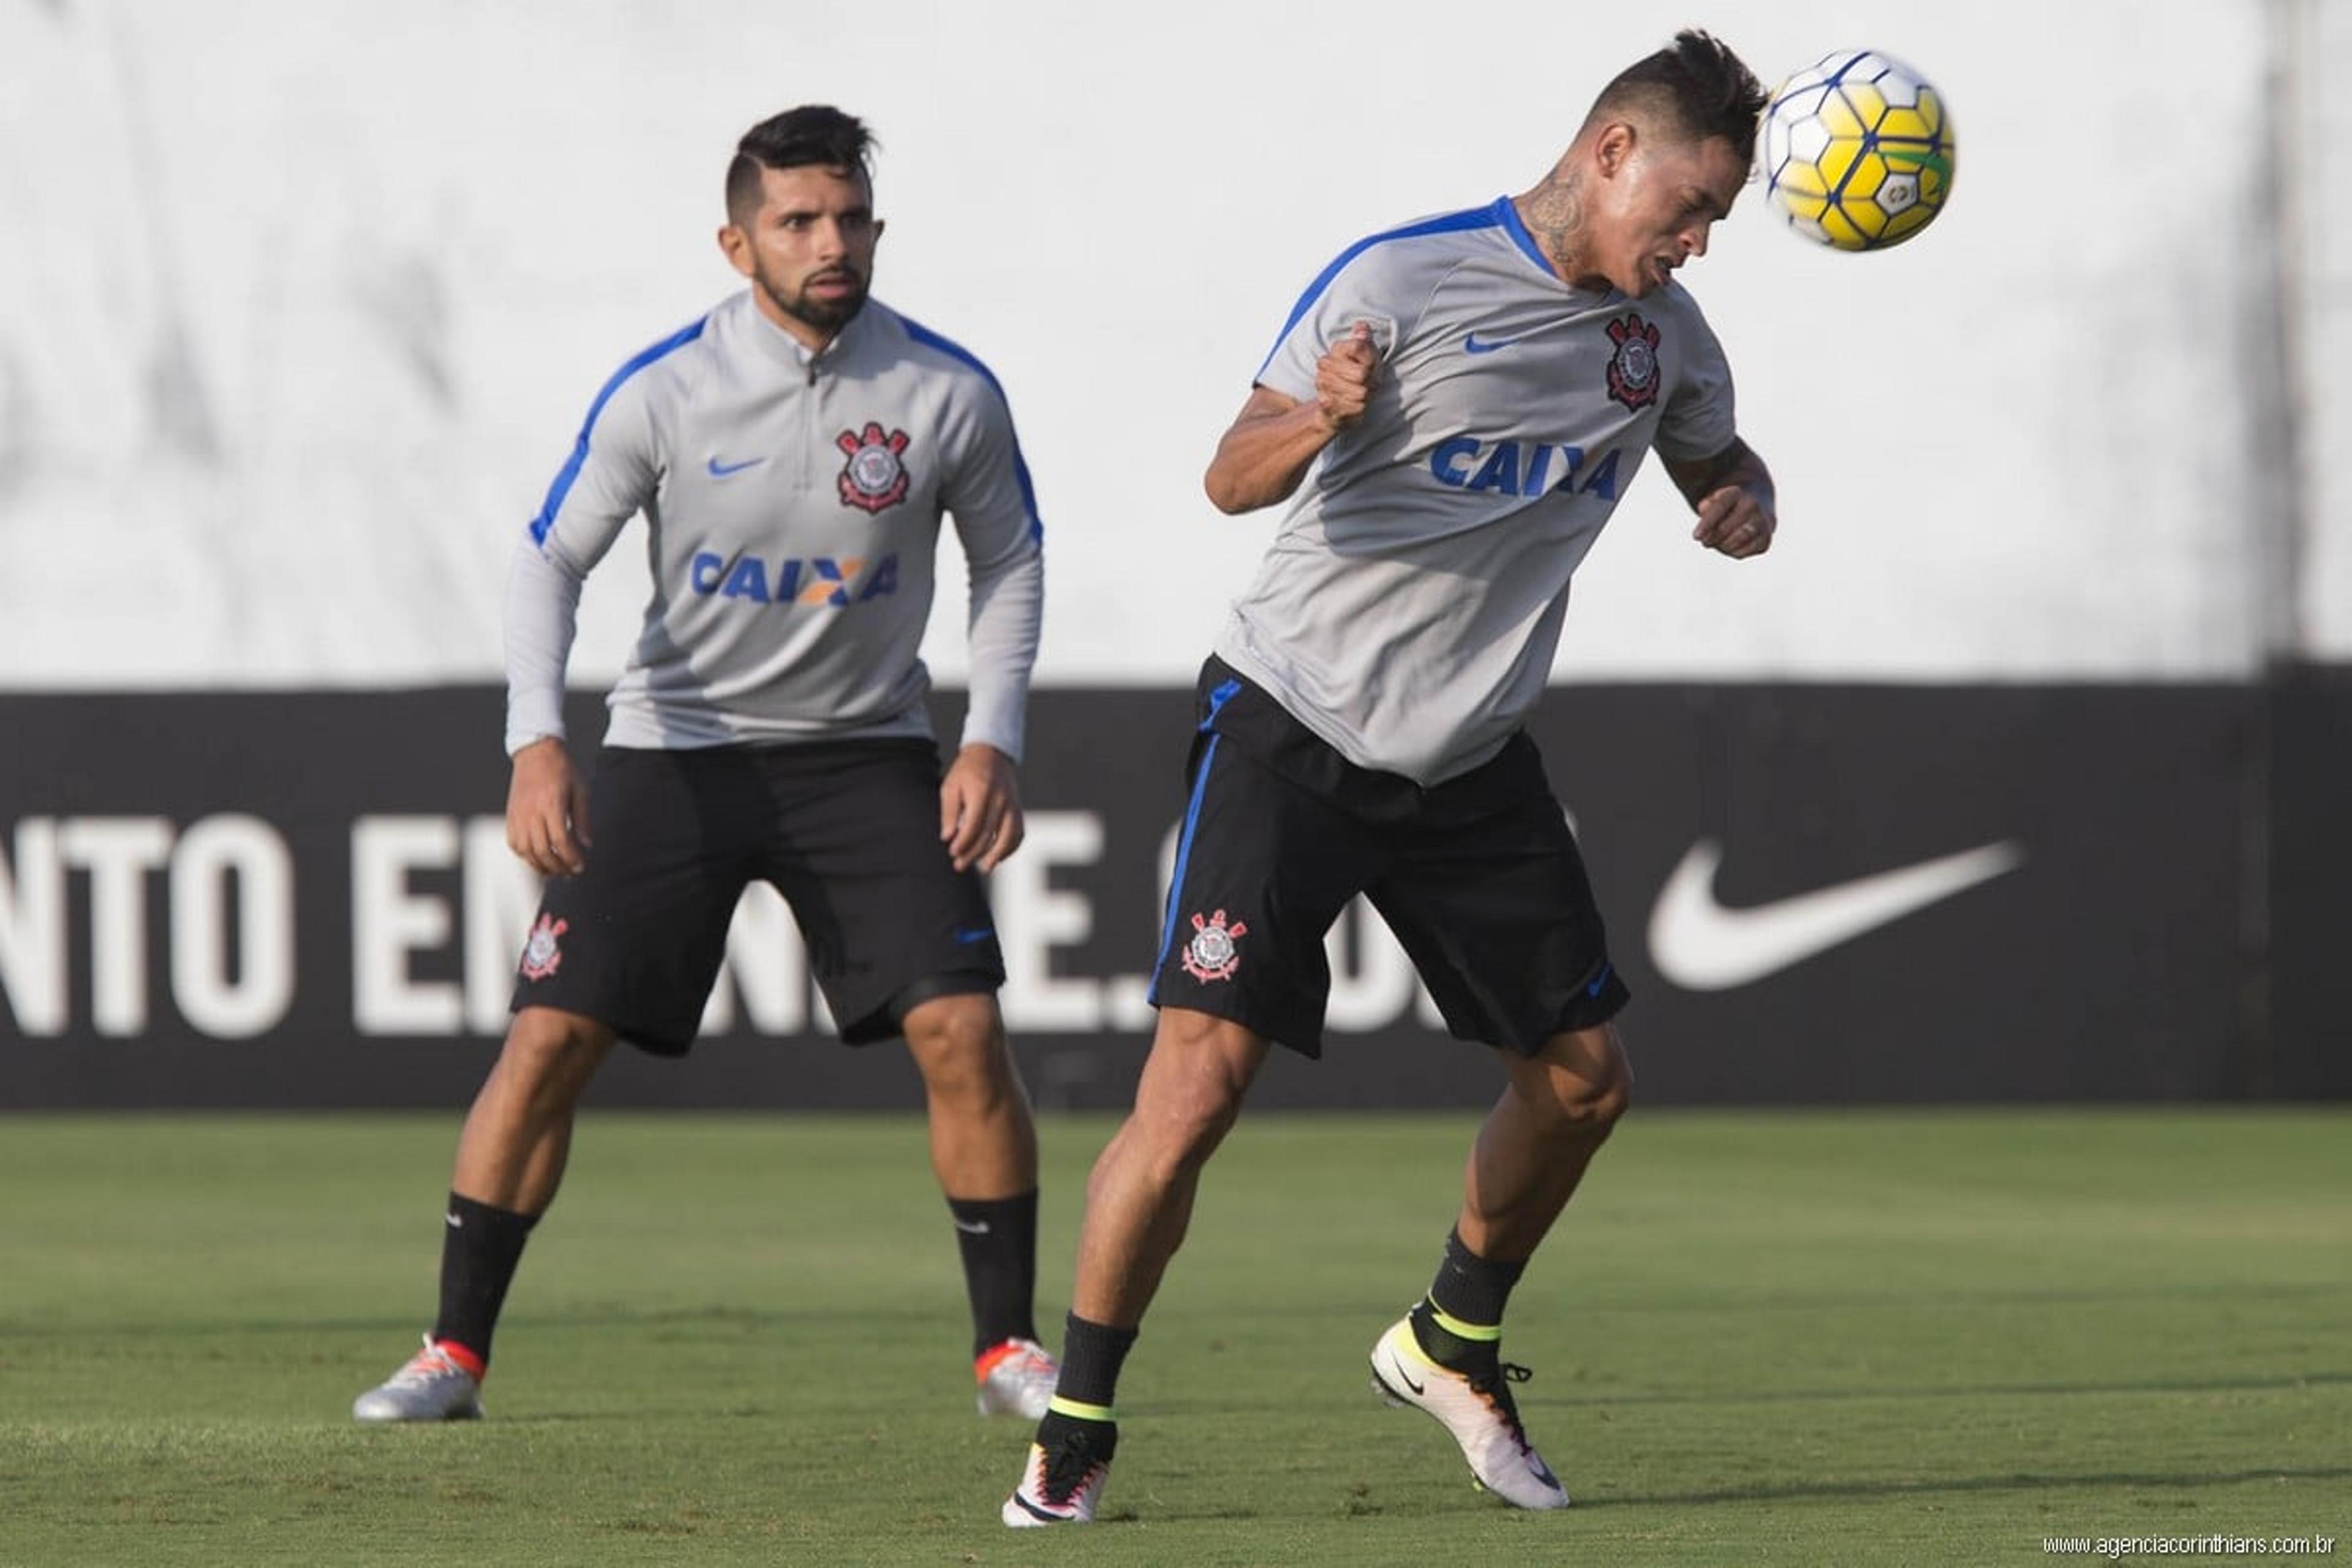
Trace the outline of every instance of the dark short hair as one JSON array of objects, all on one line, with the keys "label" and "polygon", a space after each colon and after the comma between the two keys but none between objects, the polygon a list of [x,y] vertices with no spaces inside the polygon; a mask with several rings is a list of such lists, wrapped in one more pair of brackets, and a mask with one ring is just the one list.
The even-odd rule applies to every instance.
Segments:
[{"label": "dark short hair", "polygon": [[761,205],[762,171],[814,165],[855,174],[871,186],[872,133],[860,119],[829,105],[803,105],[766,119],[742,135],[726,177],[726,204],[730,223],[747,224]]},{"label": "dark short hair", "polygon": [[1669,123],[1683,139],[1696,142],[1717,136],[1727,141],[1743,162],[1752,160],[1759,119],[1769,94],[1748,66],[1722,42],[1701,29],[1685,29],[1676,35],[1672,44],[1623,70],[1604,88],[1593,105],[1587,125],[1633,113]]}]

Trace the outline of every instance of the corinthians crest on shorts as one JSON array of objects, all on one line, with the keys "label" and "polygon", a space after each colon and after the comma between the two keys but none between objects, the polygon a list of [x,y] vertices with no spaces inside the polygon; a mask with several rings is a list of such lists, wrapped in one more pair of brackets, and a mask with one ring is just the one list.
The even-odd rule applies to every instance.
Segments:
[{"label": "corinthians crest on shorts", "polygon": [[562,961],[559,939],[568,928],[568,923],[542,912],[529,934],[520,964],[520,972],[524,979],[534,981],[543,979],[556,972]]},{"label": "corinthians crest on shorts", "polygon": [[842,503],[875,514],[904,500],[909,489],[909,478],[901,458],[911,439],[902,428],[886,431],[878,422],[867,421],[861,431],[841,431],[835,443],[848,457],[837,481]]},{"label": "corinthians crest on shorts", "polygon": [[1657,350],[1661,338],[1660,329],[1635,312],[1609,323],[1606,330],[1616,349],[1607,367],[1608,395],[1630,409],[1639,410],[1656,401],[1659,389],[1660,372]]},{"label": "corinthians crest on shorts", "polygon": [[1234,973],[1240,962],[1236,940],[1246,933],[1248,927],[1239,921],[1228,925],[1226,912],[1221,908],[1206,918],[1196,912],[1190,917],[1194,933],[1186,945],[1182,961],[1184,971],[1203,983],[1226,980]]}]

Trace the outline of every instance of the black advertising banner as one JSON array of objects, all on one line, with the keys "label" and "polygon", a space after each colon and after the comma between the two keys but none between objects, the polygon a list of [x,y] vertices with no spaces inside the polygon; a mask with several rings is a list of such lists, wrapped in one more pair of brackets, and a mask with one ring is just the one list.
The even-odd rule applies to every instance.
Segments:
[{"label": "black advertising banner", "polygon": [[[2273,1037],[2273,949],[2325,939],[2271,926],[2318,918],[2331,888],[2273,896],[2275,704],[2259,688],[1628,686],[1556,689],[1533,725],[1564,807],[1578,827],[1633,1003],[1622,1020],[1647,1104],[2232,1099],[2325,1090]],[[471,688],[398,692],[0,696],[0,1106],[462,1106],[494,1056],[536,886],[503,846],[499,691]],[[1023,778],[1030,840],[991,885],[1010,973],[1003,1002],[1034,1096],[1048,1107],[1122,1106],[1150,1029],[1142,978],[1154,953],[1191,722],[1189,693],[1159,689],[1038,692]],[[596,1104],[913,1108],[920,1097],[902,1051],[834,1045],[782,901],[759,889],[740,910],[702,1043],[684,1064],[617,1053],[591,1095]],[[1334,931],[1330,1031],[1319,1065],[1276,1054],[1253,1101],[1266,1106],[1477,1106],[1500,1081],[1484,1050],[1445,1038],[1394,942],[1360,903]],[[599,732],[597,705],[579,702],[574,733]]]},{"label": "black advertising banner", "polygon": [[2284,669],[2272,688],[2268,883],[2270,894],[2266,949],[2270,959],[2266,1047],[2257,1064],[2256,1092],[2284,1097],[2352,1099],[2352,964],[2345,957],[2352,931],[2352,667],[2305,667]]}]

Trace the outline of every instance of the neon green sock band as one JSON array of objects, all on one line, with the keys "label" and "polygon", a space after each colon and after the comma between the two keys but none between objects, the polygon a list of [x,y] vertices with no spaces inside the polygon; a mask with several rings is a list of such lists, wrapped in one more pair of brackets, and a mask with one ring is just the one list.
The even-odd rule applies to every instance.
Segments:
[{"label": "neon green sock band", "polygon": [[1115,1418],[1112,1406],[1086,1404],[1056,1394],[1049,1403],[1049,1411],[1076,1419],[1105,1423],[1112,1422]]},{"label": "neon green sock band", "polygon": [[1466,1322],[1448,1313],[1432,1300],[1428,1303],[1433,1321],[1437,1327],[1459,1339],[1475,1342],[1498,1342],[1502,1332],[1500,1324],[1484,1325]]}]

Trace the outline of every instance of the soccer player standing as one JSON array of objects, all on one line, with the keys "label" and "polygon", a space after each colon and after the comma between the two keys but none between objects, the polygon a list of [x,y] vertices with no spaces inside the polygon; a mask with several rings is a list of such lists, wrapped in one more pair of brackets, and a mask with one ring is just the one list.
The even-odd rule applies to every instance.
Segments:
[{"label": "soccer player standing", "polygon": [[[616,1039],[663,1056],[687,1052],[715,980],[740,893],[755,878],[779,888],[805,934],[812,968],[846,1044],[903,1037],[927,1088],[932,1163],[956,1224],[972,1311],[981,1412],[1041,1415],[1055,1372],[1033,1324],[1038,1162],[1034,1129],[995,1004],[1003,964],[980,876],[1018,847],[1024,828],[1014,780],[1042,609],[1042,531],[1004,395],[989,371],[960,347],[867,297],[877,239],[866,127],[835,108],[805,105],[764,121],[744,135],[728,171],[721,249],[751,287],[625,364],[603,389],[514,558],[508,610],[509,844],[550,881],[520,963],[510,1032],[463,1126],[448,1204],[438,1321],[418,1356],[353,1405],[362,1422],[474,1417],[497,1319],[529,1232],[557,1193],[581,1095]],[[615,688],[593,795],[566,747],[561,701],[583,581],[640,512],[655,584],[639,640]],[[929,680],[920,658],[942,513],[950,514],[970,569],[970,704],[960,749],[943,773],[924,704]]]},{"label": "soccer player standing", "polygon": [[1507,1296],[1628,1102],[1631,1073],[1612,1019],[1626,1003],[1575,841],[1522,721],[1545,688],[1575,570],[1651,448],[1696,512],[1696,541],[1736,560],[1764,552],[1777,523],[1769,473],[1736,431],[1731,378],[1720,346],[1674,270],[1699,254],[1745,183],[1764,94],[1751,72],[1714,37],[1688,30],[1610,82],[1547,177],[1522,195],[1389,229],[1349,247],[1305,290],[1208,468],[1207,493],[1229,514],[1289,500],[1283,524],[1203,670],[1183,821],[1153,990],[1159,1019],[1134,1105],[1092,1173],[1058,1387],[1002,1518],[1015,1527],[1093,1519],[1118,1440],[1113,1400],[1119,1369],[1188,1222],[1200,1172],[1230,1127],[1272,1043],[1318,1055],[1328,975],[1322,939],[1349,900],[1366,893],[1408,951],[1456,1037],[1494,1047],[1507,1081],[1471,1149],[1458,1217],[1429,1292],[1371,1351],[1377,1387],[1446,1426],[1480,1484],[1522,1509],[1561,1508],[1570,1499],[1522,1428],[1498,1341]]}]

